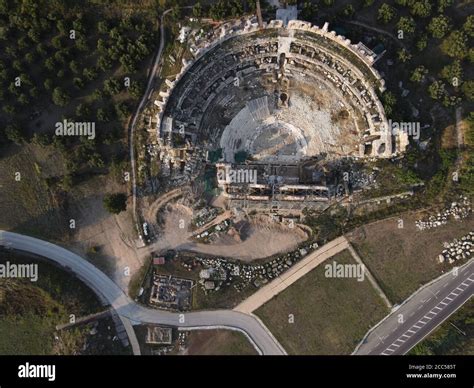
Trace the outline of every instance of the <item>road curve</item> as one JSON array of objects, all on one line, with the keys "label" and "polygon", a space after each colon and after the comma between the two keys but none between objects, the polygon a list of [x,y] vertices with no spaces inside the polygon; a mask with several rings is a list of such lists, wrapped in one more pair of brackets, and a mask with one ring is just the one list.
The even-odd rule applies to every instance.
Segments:
[{"label": "road curve", "polygon": [[246,335],[261,354],[268,355],[282,355],[286,354],[283,348],[259,319],[254,316],[230,310],[220,310],[183,313],[174,313],[145,307],[134,302],[112,280],[96,267],[78,255],[66,249],[54,244],[28,236],[0,230],[0,245],[8,248],[27,252],[44,257],[57,263],[71,271],[94,291],[103,300],[108,302],[121,317],[128,319],[135,324],[144,323],[159,324],[188,328],[228,328],[241,331]]}]

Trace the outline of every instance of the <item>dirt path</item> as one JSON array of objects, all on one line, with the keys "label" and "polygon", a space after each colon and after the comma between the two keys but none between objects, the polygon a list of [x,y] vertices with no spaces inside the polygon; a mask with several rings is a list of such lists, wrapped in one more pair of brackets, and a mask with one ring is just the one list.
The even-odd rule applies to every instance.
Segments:
[{"label": "dirt path", "polygon": [[268,284],[257,291],[233,309],[247,314],[250,314],[278,294],[326,260],[338,253],[348,248],[349,244],[345,237],[340,237],[333,240],[316,250],[306,256],[281,275],[273,280]]},{"label": "dirt path", "polygon": [[157,221],[156,217],[159,210],[167,203],[183,194],[183,188],[179,188],[168,192],[161,196],[154,202],[150,205],[146,211],[145,216],[145,221],[153,225],[156,225]]},{"label": "dirt path", "polygon": [[[151,253],[155,251],[164,251],[170,249],[185,251],[190,251],[198,253],[250,261],[268,257],[281,252],[287,252],[295,249],[297,245],[307,239],[307,233],[298,227],[290,229],[288,226],[268,224],[257,222],[242,221],[241,233],[245,236],[239,241],[224,233],[214,242],[210,244],[199,243],[192,240],[193,232],[191,231],[192,211],[183,205],[175,204],[168,204],[164,214],[162,215],[163,223],[159,228],[161,232],[156,241],[140,251]],[[228,216],[227,211],[220,216],[223,220]]]},{"label": "dirt path", "polygon": [[382,29],[373,26],[369,24],[367,24],[361,21],[347,21],[347,23],[359,26],[379,33],[385,35],[389,37],[397,43],[397,44],[406,49],[406,47],[404,43],[394,35],[391,33]]}]

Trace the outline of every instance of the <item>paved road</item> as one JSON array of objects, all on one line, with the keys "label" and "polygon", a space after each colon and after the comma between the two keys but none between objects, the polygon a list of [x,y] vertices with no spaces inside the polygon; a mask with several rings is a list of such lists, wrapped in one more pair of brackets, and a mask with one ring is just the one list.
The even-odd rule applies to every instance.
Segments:
[{"label": "paved road", "polygon": [[[261,354],[270,355],[281,355],[286,354],[283,348],[263,324],[256,317],[231,310],[222,310],[193,312],[180,314],[148,308],[137,304],[126,295],[118,285],[96,267],[76,254],[57,245],[31,237],[4,231],[0,231],[0,246],[5,246],[12,249],[28,252],[47,258],[67,268],[98,294],[101,298],[112,306],[119,316],[136,324],[143,323],[149,323],[183,327],[224,328],[233,328],[244,333]],[[130,342],[134,342],[132,337]]]},{"label": "paved road", "polygon": [[[374,329],[369,334],[363,343],[355,350],[354,354],[377,355],[400,355],[405,354],[443,322],[469,299],[474,294],[474,258],[458,269],[457,275],[451,271],[422,288],[400,306],[397,310],[393,312]],[[400,314],[402,314],[403,322],[399,324]]]}]

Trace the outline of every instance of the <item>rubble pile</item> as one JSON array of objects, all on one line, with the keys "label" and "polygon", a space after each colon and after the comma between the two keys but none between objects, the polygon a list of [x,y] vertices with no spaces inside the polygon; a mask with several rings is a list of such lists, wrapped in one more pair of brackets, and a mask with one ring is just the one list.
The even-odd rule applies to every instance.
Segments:
[{"label": "rubble pile", "polygon": [[[205,291],[216,291],[220,289],[222,285],[230,285],[233,283],[234,288],[239,292],[251,283],[258,288],[280,275],[294,264],[300,259],[308,254],[308,252],[319,247],[316,242],[305,247],[280,256],[263,264],[247,264],[230,262],[222,258],[201,258],[197,257],[196,261],[202,265],[205,269],[200,272],[200,283],[203,287]],[[238,279],[237,283],[232,281]]]},{"label": "rubble pile", "polygon": [[209,243],[211,242],[220,235],[228,230],[231,224],[231,222],[227,220],[224,220],[224,221],[218,224],[213,226],[207,230],[200,234],[196,235],[196,239],[200,241],[200,242]]},{"label": "rubble pile", "polygon": [[375,171],[368,172],[362,171],[356,171],[352,172],[350,181],[352,185],[354,190],[364,189],[368,189],[376,184],[376,175]]},{"label": "rubble pile", "polygon": [[450,243],[446,242],[443,244],[445,248],[442,252],[438,257],[438,261],[443,264],[446,260],[450,265],[456,261],[470,258],[474,250],[474,232],[470,232],[470,233],[464,236],[459,239],[455,239]]},{"label": "rubble pile", "polygon": [[423,230],[435,228],[446,224],[451,216],[456,220],[464,219],[469,215],[471,211],[470,202],[468,198],[460,196],[460,202],[452,202],[450,207],[446,208],[441,212],[434,215],[430,216],[425,220],[419,220],[415,221],[415,225],[419,230]]},{"label": "rubble pile", "polygon": [[220,212],[218,208],[215,208],[205,207],[199,211],[196,215],[194,221],[195,226],[198,227],[202,226],[208,223],[214,219],[218,216]]}]

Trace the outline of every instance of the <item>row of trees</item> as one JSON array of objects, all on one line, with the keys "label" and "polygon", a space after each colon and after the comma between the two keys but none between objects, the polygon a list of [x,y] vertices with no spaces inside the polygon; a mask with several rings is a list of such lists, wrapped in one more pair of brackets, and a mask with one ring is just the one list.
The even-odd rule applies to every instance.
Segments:
[{"label": "row of trees", "polygon": [[[124,124],[144,91],[145,71],[139,71],[145,60],[149,59],[158,45],[156,19],[143,12],[121,15],[121,9],[113,5],[99,5],[84,1],[64,2],[42,0],[17,2],[0,0],[0,104],[0,141],[8,140],[19,143],[29,141],[46,146],[53,146],[66,157],[68,172],[64,178],[64,187],[68,187],[77,180],[93,171],[104,171],[110,160],[118,157],[123,158],[123,142],[126,138]],[[48,123],[65,120],[72,121],[96,121],[96,140],[74,137],[54,137],[54,127],[41,128],[45,113],[52,111],[56,117],[45,117]],[[39,118],[38,126],[31,124]]]},{"label": "row of trees", "polygon": [[[403,0],[396,0],[395,4],[408,9],[409,15],[401,15],[395,25],[394,33],[398,37],[402,36],[404,44],[412,47],[408,49],[404,48],[398,51],[398,60],[406,65],[415,62],[413,56],[424,51],[430,42],[440,48],[441,52],[449,62],[440,71],[436,70],[439,62],[416,66],[411,71],[410,81],[421,84],[429,82],[427,92],[432,99],[439,101],[446,107],[456,106],[465,99],[470,101],[474,100],[474,81],[470,79],[464,79],[464,69],[474,63],[474,49],[471,44],[474,37],[474,15],[469,15],[457,29],[453,28],[455,24],[445,12],[453,4],[453,0],[439,0],[435,3],[431,1]],[[403,11],[390,4],[384,3],[378,9],[378,20],[382,23],[395,22],[397,15]]]}]

